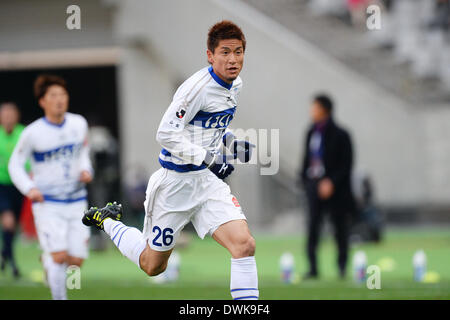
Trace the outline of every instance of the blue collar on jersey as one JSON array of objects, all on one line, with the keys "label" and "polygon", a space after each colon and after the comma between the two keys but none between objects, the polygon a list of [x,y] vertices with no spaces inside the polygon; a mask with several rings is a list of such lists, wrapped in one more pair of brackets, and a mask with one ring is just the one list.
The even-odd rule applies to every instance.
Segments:
[{"label": "blue collar on jersey", "polygon": [[233,84],[229,84],[221,79],[216,73],[215,74],[211,65],[208,70],[214,80],[219,84],[225,88],[229,90],[230,90]]},{"label": "blue collar on jersey", "polygon": [[58,124],[51,122],[50,122],[45,116],[41,118],[47,123],[47,124],[61,128],[63,125],[64,127],[64,125],[66,121],[66,116],[64,119],[62,123]]}]

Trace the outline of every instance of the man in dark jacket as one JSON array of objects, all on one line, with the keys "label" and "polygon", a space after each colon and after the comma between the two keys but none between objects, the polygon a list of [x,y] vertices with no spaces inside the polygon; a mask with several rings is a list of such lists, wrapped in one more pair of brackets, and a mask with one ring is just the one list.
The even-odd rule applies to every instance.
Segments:
[{"label": "man in dark jacket", "polygon": [[352,152],[352,144],[349,134],[343,129],[337,126],[332,117],[333,103],[327,95],[317,95],[313,101],[310,111],[313,124],[307,132],[303,163],[300,175],[308,200],[308,228],[307,251],[310,268],[304,278],[318,278],[318,273],[316,252],[324,211],[329,211],[331,220],[334,227],[338,251],[338,260],[339,274],[341,278],[345,277],[348,252],[349,214],[354,208],[354,203],[351,188]]}]

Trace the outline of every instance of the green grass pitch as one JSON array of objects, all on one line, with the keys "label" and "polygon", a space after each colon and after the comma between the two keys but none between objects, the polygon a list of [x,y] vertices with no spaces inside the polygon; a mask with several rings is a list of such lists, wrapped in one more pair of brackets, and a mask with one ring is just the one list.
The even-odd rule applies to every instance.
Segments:
[{"label": "green grass pitch", "polygon": [[[306,271],[306,260],[304,252],[304,236],[279,236],[255,235],[257,244],[256,259],[258,264],[260,299],[437,299],[450,299],[450,229],[429,229],[404,231],[388,229],[381,244],[360,244],[352,246],[349,262],[349,270],[346,281],[337,278],[335,246],[330,236],[324,236],[320,245],[319,266],[322,277],[318,280],[299,281],[294,284],[283,284],[280,279],[279,262],[280,255],[287,250],[293,253],[296,260],[296,272],[300,275]],[[230,299],[229,286],[230,258],[228,252],[210,238],[202,240],[193,235],[190,245],[178,251],[181,257],[180,276],[176,283],[155,284],[131,262],[124,258],[116,248],[111,246],[104,252],[91,252],[81,271],[81,289],[68,290],[69,299],[209,299]],[[49,289],[42,283],[42,267],[38,260],[40,252],[37,242],[26,242],[18,240],[16,244],[16,258],[22,272],[22,278],[16,281],[12,278],[10,270],[0,274],[0,299],[51,299]],[[381,267],[381,290],[369,290],[365,285],[358,285],[352,280],[351,255],[357,250],[365,250],[369,265],[376,264]],[[417,249],[423,249],[427,255],[428,271],[432,272],[429,283],[417,283],[413,281],[412,256]]]}]

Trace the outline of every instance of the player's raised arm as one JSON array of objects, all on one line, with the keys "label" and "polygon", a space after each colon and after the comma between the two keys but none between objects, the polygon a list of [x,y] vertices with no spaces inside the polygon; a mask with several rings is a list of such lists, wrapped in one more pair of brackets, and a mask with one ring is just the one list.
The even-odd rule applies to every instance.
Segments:
[{"label": "player's raised arm", "polygon": [[[183,130],[186,124],[190,122],[201,108],[203,101],[202,86],[200,82],[194,88],[190,88],[186,94],[183,92],[189,86],[182,86],[176,93],[172,102],[164,115],[160,124],[156,135],[156,139],[161,146],[175,156],[189,163],[200,166],[205,158],[206,154],[206,150],[202,147],[189,140],[184,134]],[[204,79],[203,81],[208,81]]]},{"label": "player's raised arm", "polygon": [[30,191],[32,189],[36,187],[35,184],[26,171],[25,166],[26,161],[30,158],[32,151],[29,130],[26,128],[21,135],[17,144],[15,147],[10,159],[8,167],[9,173],[12,181],[17,188],[22,194],[27,195]]}]

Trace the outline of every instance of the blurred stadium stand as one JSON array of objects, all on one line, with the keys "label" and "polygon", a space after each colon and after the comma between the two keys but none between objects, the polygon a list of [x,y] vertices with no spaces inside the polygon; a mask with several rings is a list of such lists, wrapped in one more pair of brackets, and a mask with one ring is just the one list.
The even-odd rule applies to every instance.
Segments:
[{"label": "blurred stadium stand", "polygon": [[[449,160],[449,149],[447,145],[449,134],[444,123],[450,120],[450,85],[448,81],[450,74],[450,35],[449,31],[450,5],[448,0],[387,0],[383,1],[371,0],[354,1],[346,0],[283,0],[279,1],[261,0],[243,0],[254,7],[358,73],[371,80],[374,84],[391,93],[403,101],[418,118],[416,130],[424,129],[424,140],[419,138],[415,141],[418,149],[429,155],[423,161],[423,170],[427,171],[424,178],[428,181],[429,188],[428,199],[418,204],[380,201],[388,212],[387,221],[398,223],[414,221],[420,224],[449,222],[450,213],[442,192],[449,189],[444,181],[449,173],[444,164]],[[366,7],[372,4],[378,5],[381,9],[382,30],[370,31],[365,27]],[[351,4],[360,3],[363,19],[363,25],[353,22]],[[384,175],[375,175],[374,179],[377,186],[384,188],[380,183]],[[400,166],[404,159],[395,156],[393,162]],[[416,175],[416,185],[425,186],[424,182]],[[366,165],[357,159],[357,168]],[[380,137],[389,137],[380,132]],[[354,130],[357,135],[362,131]],[[393,175],[400,179],[400,175]]]},{"label": "blurred stadium stand", "polygon": [[[304,202],[301,193],[295,186],[302,151],[303,135],[308,125],[309,100],[318,91],[328,91],[337,103],[337,118],[354,135],[356,168],[370,172],[376,191],[376,200],[386,213],[386,221],[396,223],[450,223],[450,144],[450,105],[450,55],[448,33],[441,25],[429,0],[393,0],[382,14],[382,31],[368,31],[353,25],[346,1],[266,0],[188,0],[153,1],[135,0],[86,0],[69,2],[53,0],[34,2],[23,0],[5,0],[0,3],[0,73],[20,70],[109,66],[117,67],[118,113],[109,115],[118,118],[121,176],[126,177],[131,167],[144,168],[148,176],[159,167],[157,159],[160,148],[155,139],[155,133],[162,115],[178,85],[195,71],[206,65],[206,38],[208,27],[224,18],[233,20],[244,29],[248,44],[243,74],[244,88],[233,128],[280,129],[279,172],[275,175],[260,175],[260,167],[255,165],[239,166],[229,182],[255,230],[288,233],[302,229]],[[77,3],[81,9],[81,30],[67,30],[66,25],[66,6]],[[267,152],[260,143],[257,152]]]},{"label": "blurred stadium stand", "polygon": [[[274,19],[349,67],[412,104],[420,107],[424,105],[446,103],[450,102],[450,84],[447,80],[450,75],[450,37],[448,29],[448,12],[435,4],[446,1],[425,0],[357,1],[367,4],[379,4],[382,9],[381,16],[381,30],[370,31],[364,26],[356,26],[352,23],[347,5],[348,0],[283,0],[279,1],[263,0],[243,0]],[[439,13],[447,13],[447,24],[440,22],[443,18],[436,18],[435,5]],[[366,18],[365,9],[361,10]]]}]

